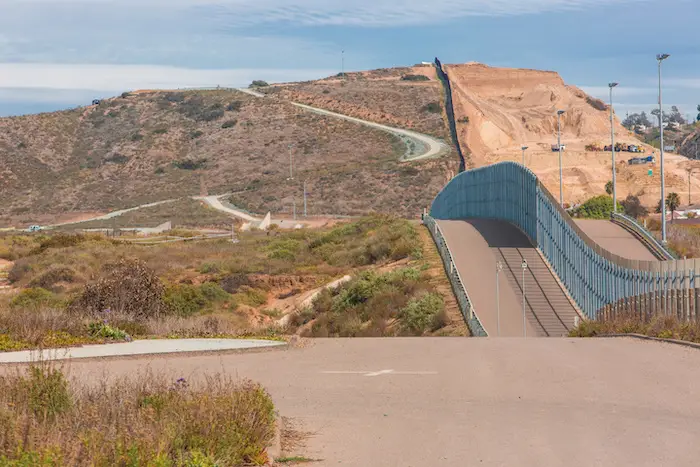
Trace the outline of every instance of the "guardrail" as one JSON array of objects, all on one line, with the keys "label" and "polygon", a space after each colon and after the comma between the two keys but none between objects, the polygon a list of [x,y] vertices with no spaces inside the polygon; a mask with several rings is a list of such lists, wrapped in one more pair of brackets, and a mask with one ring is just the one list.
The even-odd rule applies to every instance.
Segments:
[{"label": "guardrail", "polygon": [[439,226],[432,217],[427,214],[423,216],[423,222],[431,233],[440,254],[462,314],[466,324],[469,328],[472,335],[476,337],[488,337],[487,333],[483,327],[476,313],[465,287],[460,274],[452,258],[452,254],[444,238]]},{"label": "guardrail", "polygon": [[611,213],[611,221],[624,228],[634,235],[647,246],[654,255],[660,260],[671,260],[678,259],[657,240],[649,231],[639,224],[633,218],[621,213]]},{"label": "guardrail", "polygon": [[676,313],[679,317],[691,315],[688,302],[673,298],[700,284],[700,260],[639,261],[623,258],[603,248],[586,235],[530,170],[515,162],[504,162],[461,173],[450,181],[433,202],[430,215],[437,219],[455,219],[480,218],[500,220],[512,223],[527,235],[547,260],[560,281],[587,318],[596,319],[603,308],[616,307],[624,301],[651,294],[658,297],[659,307],[653,312]]}]

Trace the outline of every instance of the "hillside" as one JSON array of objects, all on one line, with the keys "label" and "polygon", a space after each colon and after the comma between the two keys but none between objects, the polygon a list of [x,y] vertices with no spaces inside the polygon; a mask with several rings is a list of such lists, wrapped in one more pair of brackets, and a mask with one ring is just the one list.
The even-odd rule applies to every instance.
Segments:
[{"label": "hillside", "polygon": [[[144,91],[102,101],[101,105],[60,112],[0,119],[0,193],[6,201],[0,208],[0,225],[33,223],[37,218],[47,221],[66,213],[108,211],[160,200],[200,194],[202,181],[210,194],[234,193],[233,200],[242,207],[258,212],[289,213],[293,195],[300,201],[302,193],[301,180],[308,179],[309,213],[352,215],[375,211],[393,212],[408,217],[415,217],[445,183],[446,163],[439,161],[399,164],[398,159],[406,150],[404,143],[390,134],[354,123],[306,112],[278,99],[260,99],[232,90],[178,92]],[[293,145],[295,181],[289,183],[289,145]]]},{"label": "hillside", "polygon": [[[496,68],[476,63],[449,65],[447,69],[454,88],[455,110],[460,140],[471,155],[472,166],[480,166],[504,160],[522,161],[521,145],[529,146],[525,162],[554,194],[559,193],[558,153],[551,151],[551,146],[557,143],[557,109],[566,110],[561,120],[562,130],[562,144],[566,145],[564,156],[564,191],[565,201],[572,204],[603,193],[606,182],[611,180],[610,153],[586,151],[586,145],[596,144],[602,147],[610,142],[609,110],[605,103],[591,97],[576,87],[567,85],[556,72],[521,69]],[[617,160],[618,184],[618,197],[623,198],[628,194],[638,195],[645,204],[652,206],[658,202],[660,181],[658,168],[647,165],[629,166],[626,160],[637,155],[621,152]],[[686,159],[668,154],[666,170],[666,184],[669,191],[687,192]],[[639,140],[615,119],[616,141],[628,144],[640,144]],[[693,180],[693,191],[700,191],[700,182]],[[651,155],[653,148],[645,145],[646,155]],[[647,175],[650,167],[654,170],[652,176]]]},{"label": "hillside", "polygon": [[430,66],[415,66],[348,73],[344,76],[336,76],[312,82],[294,83],[272,86],[264,91],[268,94],[362,119],[423,133],[449,140],[449,132],[443,119],[441,86],[437,80],[434,68]]}]

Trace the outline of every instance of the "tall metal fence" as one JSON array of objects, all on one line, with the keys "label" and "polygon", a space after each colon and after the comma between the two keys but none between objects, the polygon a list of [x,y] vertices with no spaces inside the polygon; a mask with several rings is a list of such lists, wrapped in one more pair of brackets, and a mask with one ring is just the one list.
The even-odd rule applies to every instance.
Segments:
[{"label": "tall metal fence", "polygon": [[694,315],[695,310],[690,308],[690,300],[673,300],[680,294],[684,296],[700,285],[700,260],[640,261],[626,259],[602,248],[583,232],[530,170],[515,162],[504,162],[458,174],[439,194],[432,204],[431,217],[438,219],[486,218],[510,222],[520,228],[543,254],[580,309],[591,319],[596,319],[600,313],[606,313],[644,297],[656,297],[646,303],[656,303],[653,313],[676,314],[680,317]]},{"label": "tall metal fence", "polygon": [[461,148],[458,136],[454,112],[453,99],[451,84],[449,78],[442,65],[439,59],[436,56],[435,61],[436,72],[438,77],[443,85],[445,93],[445,106],[452,142],[456,149],[460,159],[459,173],[466,170],[466,164],[464,155]]}]

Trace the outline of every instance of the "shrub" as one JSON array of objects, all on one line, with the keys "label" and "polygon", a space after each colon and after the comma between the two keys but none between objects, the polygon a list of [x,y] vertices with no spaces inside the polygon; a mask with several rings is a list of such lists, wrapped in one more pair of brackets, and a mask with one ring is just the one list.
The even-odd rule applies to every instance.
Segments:
[{"label": "shrub", "polygon": [[82,234],[75,234],[57,233],[57,234],[46,237],[41,241],[38,247],[30,254],[39,254],[49,249],[56,249],[72,247],[79,245],[91,239],[90,237]]},{"label": "shrub", "polygon": [[167,128],[157,128],[159,129],[155,129],[153,132],[154,135],[160,135],[165,134],[169,131],[168,130]]},{"label": "shrub", "polygon": [[470,121],[468,116],[463,116],[456,121],[459,123],[466,124],[470,123],[468,122]]},{"label": "shrub", "polygon": [[18,382],[18,386],[24,390],[25,394],[18,397],[26,396],[26,401],[19,400],[20,405],[23,402],[39,421],[55,420],[57,416],[70,410],[72,403],[72,395],[69,390],[68,382],[60,369],[45,363],[38,365],[33,365],[28,368],[28,375]]},{"label": "shrub", "polygon": [[647,208],[642,205],[638,197],[631,194],[621,203],[624,209],[625,214],[631,217],[636,218],[641,218],[647,216],[649,212]]},{"label": "shrub", "polygon": [[91,323],[89,326],[89,331],[90,335],[96,338],[112,340],[121,341],[131,340],[130,336],[124,331],[118,328],[110,326],[109,324],[102,322],[104,323]]},{"label": "shrub", "polygon": [[121,94],[121,98],[125,99],[129,97],[130,97],[130,93],[128,92],[124,92]]},{"label": "shrub", "polygon": [[161,175],[165,173],[165,168],[161,166],[158,166],[154,171],[155,174],[157,175]]},{"label": "shrub", "polygon": [[206,158],[194,159],[196,160],[189,159],[178,161],[174,161],[173,164],[174,167],[182,170],[198,170],[203,168],[206,166],[207,160]]},{"label": "shrub", "polygon": [[56,292],[62,291],[62,287],[56,285],[60,283],[75,283],[78,279],[77,273],[71,268],[64,266],[53,266],[45,272],[29,282],[29,287],[47,289]]},{"label": "shrub", "polygon": [[254,80],[250,85],[249,87],[252,88],[261,87],[265,87],[269,86],[269,83],[265,82],[267,81],[259,80]]},{"label": "shrub", "polygon": [[446,322],[443,297],[436,293],[429,293],[417,298],[411,300],[406,307],[399,312],[399,319],[404,330],[408,333],[415,335],[422,335],[428,332],[437,330],[445,326]]},{"label": "shrub", "polygon": [[[591,219],[608,219],[613,211],[613,201],[611,197],[606,195],[602,195],[591,198],[578,208],[574,213],[576,217]],[[618,202],[618,210],[623,210],[622,206]]]},{"label": "shrub", "polygon": [[424,106],[421,110],[422,112],[433,113],[440,113],[441,111],[441,107],[439,103],[435,102],[431,102]]},{"label": "shrub", "polygon": [[140,133],[136,133],[131,136],[131,141],[135,142],[143,140],[143,135]]},{"label": "shrub", "polygon": [[232,128],[233,127],[237,124],[237,120],[236,119],[232,119],[227,121],[222,124],[222,129]]},{"label": "shrub", "polygon": [[241,110],[243,106],[243,102],[241,101],[234,101],[230,103],[229,103],[226,108],[227,111],[237,111]]},{"label": "shrub", "polygon": [[256,308],[266,304],[267,302],[267,295],[264,291],[246,286],[241,286],[238,292],[234,295],[234,299],[236,303],[246,305],[250,307]]},{"label": "shrub", "polygon": [[213,304],[227,301],[231,296],[216,283],[205,283],[199,286],[186,284],[179,284],[167,288],[164,297],[164,301],[170,312],[178,316],[184,317],[188,317],[207,309]]},{"label": "shrub", "polygon": [[192,139],[196,139],[200,137],[204,134],[202,131],[198,130],[191,132],[190,137]]},{"label": "shrub", "polygon": [[423,75],[410,74],[406,74],[401,77],[402,82],[403,81],[428,81],[430,80],[427,76]]},{"label": "shrub", "polygon": [[23,290],[11,300],[10,305],[11,309],[25,309],[36,310],[42,308],[50,308],[59,307],[61,304],[61,300],[48,290],[41,288],[30,288]]},{"label": "shrub", "polygon": [[104,159],[105,163],[113,163],[122,165],[127,163],[130,159],[129,157],[121,154],[116,153]]},{"label": "shrub", "polygon": [[158,276],[142,262],[138,260],[123,259],[117,263],[105,266],[102,276],[98,280],[88,283],[79,297],[70,304],[69,310],[74,313],[95,317],[101,316],[104,310],[109,309],[118,314],[133,319],[145,319],[161,315],[166,309],[163,303],[164,287]]}]

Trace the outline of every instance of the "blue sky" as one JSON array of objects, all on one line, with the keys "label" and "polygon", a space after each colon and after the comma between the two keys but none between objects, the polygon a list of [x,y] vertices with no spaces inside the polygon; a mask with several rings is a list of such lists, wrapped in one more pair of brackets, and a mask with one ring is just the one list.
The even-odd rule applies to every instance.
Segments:
[{"label": "blue sky", "polygon": [[89,103],[92,98],[109,96],[137,88],[169,88],[207,86],[244,86],[254,79],[281,81],[311,79],[337,73],[341,66],[341,50],[345,50],[346,70],[355,70],[407,65],[439,57],[446,63],[477,61],[491,65],[557,70],[567,82],[607,100],[607,82],[616,81],[617,114],[652,109],[657,101],[657,72],[655,54],[665,52],[673,55],[664,64],[664,104],[677,105],[684,114],[697,114],[695,108],[700,102],[700,43],[697,38],[700,8],[695,0],[209,0],[0,0],[0,116],[61,109]]}]

